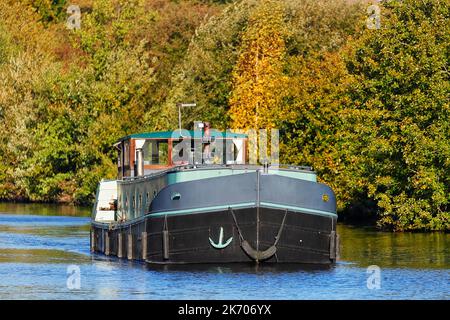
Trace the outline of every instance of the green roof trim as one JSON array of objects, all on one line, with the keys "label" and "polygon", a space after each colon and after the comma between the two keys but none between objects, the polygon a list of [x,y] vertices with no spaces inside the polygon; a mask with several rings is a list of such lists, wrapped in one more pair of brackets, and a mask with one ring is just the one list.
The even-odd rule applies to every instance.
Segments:
[{"label": "green roof trim", "polygon": [[[179,139],[183,137],[186,137],[188,133],[191,138],[201,138],[199,134],[204,132],[202,131],[186,130],[182,130],[182,135],[181,137],[179,129],[172,131],[148,132],[132,134],[121,138],[119,141],[122,141],[130,139]],[[216,138],[247,138],[247,134],[243,134],[228,132],[223,132],[212,130],[210,136]]]}]

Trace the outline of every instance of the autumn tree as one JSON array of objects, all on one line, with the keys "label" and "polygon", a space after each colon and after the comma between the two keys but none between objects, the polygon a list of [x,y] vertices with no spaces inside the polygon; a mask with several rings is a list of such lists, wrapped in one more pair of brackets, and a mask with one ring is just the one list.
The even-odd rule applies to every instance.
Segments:
[{"label": "autumn tree", "polygon": [[351,99],[345,93],[354,85],[353,80],[349,75],[342,57],[343,53],[347,51],[349,40],[359,37],[364,24],[366,7],[357,2],[350,3],[339,0],[316,1],[304,0],[285,0],[289,28],[292,32],[292,36],[286,44],[287,53],[286,64],[286,71],[288,78],[288,96],[283,102],[283,115],[279,120],[278,127],[280,131],[280,161],[284,163],[310,166],[317,172],[318,180],[331,186],[336,194],[339,212],[351,206],[355,197],[354,190],[355,180],[351,172],[347,172],[348,160],[342,152],[344,148],[342,144],[343,124],[340,116]]},{"label": "autumn tree", "polygon": [[179,4],[168,0],[100,0],[96,1],[80,0],[81,18],[81,29],[71,30],[66,28],[68,1],[27,0],[21,1],[0,1],[0,144],[0,198],[14,200],[57,201],[87,204],[93,200],[98,182],[103,178],[114,178],[117,170],[115,164],[118,155],[112,146],[119,137],[138,131],[155,130],[154,124],[159,117],[160,106],[165,99],[165,93],[170,85],[171,70],[184,54],[196,27],[203,21],[204,16],[223,6],[214,2],[187,1]]},{"label": "autumn tree", "polygon": [[174,128],[178,126],[176,114],[176,103],[193,101],[197,102],[197,107],[185,110],[182,117],[183,127],[187,128],[196,120],[208,120],[216,128],[225,129],[229,127],[230,120],[228,110],[229,97],[232,87],[232,73],[238,58],[241,43],[242,31],[247,25],[250,13],[260,0],[247,0],[234,3],[228,6],[220,13],[210,17],[201,25],[197,28],[184,58],[174,70],[172,75],[171,86],[163,106],[161,114],[153,115],[158,121],[157,128]]},{"label": "autumn tree", "polygon": [[229,103],[230,107],[231,126],[238,129],[261,128],[267,129],[274,128],[278,118],[282,115],[281,102],[286,93],[286,87],[287,79],[283,71],[286,51],[285,38],[288,34],[284,20],[283,7],[278,1],[263,0],[254,10],[250,17],[242,38],[241,51],[236,67],[233,73],[233,87]]},{"label": "autumn tree", "polygon": [[42,83],[42,76],[54,69],[54,56],[53,51],[55,47],[53,40],[56,36],[53,28],[44,28],[39,16],[32,7],[25,7],[17,1],[1,1],[0,6],[0,130],[1,134],[0,141],[0,198],[7,199],[27,199],[28,193],[22,179],[24,173],[20,166],[32,154],[34,146],[32,140],[33,136],[32,129],[38,120],[38,113],[35,102],[36,92]]},{"label": "autumn tree", "polygon": [[[182,101],[197,101],[197,107],[186,109],[183,113],[183,126],[188,126],[195,120],[207,119],[216,128],[226,129],[232,126],[229,109],[234,86],[234,72],[243,48],[242,41],[256,7],[261,6],[261,0],[242,0],[233,3],[228,6],[220,13],[208,18],[196,31],[185,57],[174,71],[170,89],[163,107],[163,112],[151,117],[162,121],[156,126],[161,129],[165,126],[172,128],[177,128],[176,109],[176,103]],[[285,61],[282,72],[290,77],[297,58],[313,55],[317,58],[320,53],[338,49],[346,42],[348,35],[354,34],[358,19],[364,13],[366,8],[357,3],[351,4],[344,0],[280,0],[275,4],[283,8],[283,23],[289,31],[283,38],[285,45]],[[285,98],[283,104],[289,106],[290,98]]]}]

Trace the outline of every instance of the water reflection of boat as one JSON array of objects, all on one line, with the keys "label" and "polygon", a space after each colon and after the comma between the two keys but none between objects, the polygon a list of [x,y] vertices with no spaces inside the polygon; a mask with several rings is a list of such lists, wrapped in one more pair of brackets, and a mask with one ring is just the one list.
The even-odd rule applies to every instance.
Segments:
[{"label": "water reflection of boat", "polygon": [[228,132],[176,131],[135,134],[122,138],[115,145],[118,151],[118,180],[100,182],[94,207],[91,229],[91,250],[132,260],[136,259],[158,264],[195,263],[223,263],[257,261],[292,263],[329,264],[336,260],[337,244],[335,195],[329,187],[316,181],[316,175],[310,168],[248,164],[247,136]]},{"label": "water reflection of boat", "polygon": [[248,262],[246,263],[240,263],[216,264],[212,263],[204,264],[147,264],[147,269],[153,271],[176,272],[200,272],[223,273],[235,273],[254,274],[277,273],[317,272],[316,271],[330,270],[332,268],[332,264],[310,264],[288,263],[263,263],[257,264]]}]

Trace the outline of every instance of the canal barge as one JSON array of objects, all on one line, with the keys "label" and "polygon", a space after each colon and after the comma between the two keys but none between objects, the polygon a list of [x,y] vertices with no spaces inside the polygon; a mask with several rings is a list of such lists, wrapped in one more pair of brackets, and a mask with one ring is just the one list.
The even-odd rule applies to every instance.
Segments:
[{"label": "canal barge", "polygon": [[[339,246],[336,230],[336,200],[332,189],[326,185],[318,182],[315,172],[311,168],[270,164],[254,165],[249,164],[247,135],[228,132],[212,132],[197,127],[194,131],[181,130],[133,134],[120,139],[115,145],[118,152],[118,176],[116,180],[102,180],[99,184],[92,213],[91,234],[91,252],[157,264],[214,263],[235,263],[242,262],[331,264],[336,261]],[[215,159],[218,154],[223,155],[219,160]]]}]

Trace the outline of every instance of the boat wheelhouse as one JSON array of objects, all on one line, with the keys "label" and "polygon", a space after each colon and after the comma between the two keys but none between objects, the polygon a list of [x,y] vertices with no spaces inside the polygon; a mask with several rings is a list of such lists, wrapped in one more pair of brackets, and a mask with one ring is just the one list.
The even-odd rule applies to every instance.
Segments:
[{"label": "boat wheelhouse", "polygon": [[315,172],[306,167],[271,165],[252,165],[248,163],[248,137],[243,134],[216,131],[201,123],[197,123],[193,131],[181,130],[133,134],[120,139],[115,145],[118,152],[118,178],[114,180],[104,180],[100,182],[93,211],[91,234],[91,249],[95,252],[151,263],[220,263],[253,261],[327,264],[335,262],[338,248],[336,229],[336,205],[334,193],[328,186],[317,182]]},{"label": "boat wheelhouse", "polygon": [[[242,134],[227,132],[221,132],[214,130],[205,134],[203,130],[177,130],[173,131],[156,132],[133,134],[122,138],[114,145],[118,151],[118,179],[149,174],[159,170],[166,169],[188,163],[197,165],[208,164],[245,164],[247,160],[246,158],[247,138],[246,134]],[[205,157],[205,147],[211,144],[213,143],[217,146],[222,143],[221,149],[223,153],[219,163]],[[189,141],[190,145],[189,148],[176,148],[184,142]],[[187,149],[188,155],[181,154]],[[176,152],[182,153],[175,156]],[[140,165],[142,171],[139,173]],[[225,162],[221,159],[227,159]]]}]

